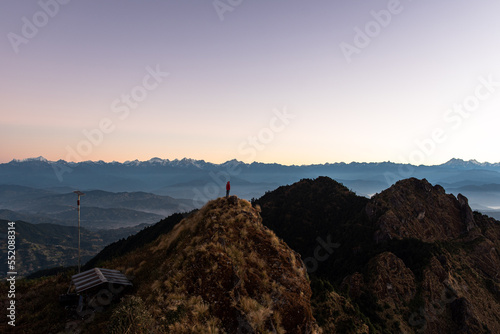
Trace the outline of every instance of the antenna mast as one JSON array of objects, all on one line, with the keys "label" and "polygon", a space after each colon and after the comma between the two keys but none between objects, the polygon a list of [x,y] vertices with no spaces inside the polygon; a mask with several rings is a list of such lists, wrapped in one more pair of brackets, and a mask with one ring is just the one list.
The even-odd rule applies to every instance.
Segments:
[{"label": "antenna mast", "polygon": [[78,272],[79,274],[81,270],[81,266],[80,247],[80,196],[86,195],[82,192],[77,190],[78,191],[74,191],[78,196],[77,204],[78,218]]}]

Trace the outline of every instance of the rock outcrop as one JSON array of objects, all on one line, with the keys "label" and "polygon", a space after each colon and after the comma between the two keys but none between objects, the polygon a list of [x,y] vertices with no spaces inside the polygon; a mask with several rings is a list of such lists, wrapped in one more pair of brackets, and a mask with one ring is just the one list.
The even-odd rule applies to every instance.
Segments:
[{"label": "rock outcrop", "polygon": [[459,195],[459,200],[450,194],[446,194],[442,186],[432,186],[426,179],[420,180],[412,178],[400,181],[388,189],[374,196],[366,208],[367,213],[377,228],[374,239],[378,242],[394,239],[414,238],[426,242],[444,241],[456,238],[475,227],[474,219],[466,198]]},{"label": "rock outcrop", "polygon": [[458,194],[457,199],[459,203],[461,212],[462,222],[465,224],[467,232],[468,232],[474,228],[478,227],[477,226],[474,220],[473,213],[468,203],[468,199],[464,196],[462,194]]},{"label": "rock outcrop", "polygon": [[[341,305],[348,303],[359,307],[360,313],[350,312],[348,307],[330,306],[334,311],[316,311],[318,321],[335,312],[339,318],[348,320],[333,326],[321,325],[332,333],[362,333],[362,323],[368,324],[370,332],[413,333],[500,333],[500,232],[500,222],[470,210],[466,196],[447,194],[441,186],[413,178],[401,181],[369,200],[360,208],[361,200],[356,199],[344,188],[324,177],[313,180],[304,180],[294,185],[281,188],[259,199],[265,224],[270,219],[276,232],[292,245],[296,245],[304,258],[311,256],[320,244],[316,241],[327,236],[341,245],[325,258],[321,258],[312,274],[327,277],[339,287],[338,291],[315,290],[322,307],[328,307],[324,299],[334,300]],[[363,210],[366,215],[358,214],[358,210]]]},{"label": "rock outcrop", "polygon": [[308,281],[306,269],[299,254],[291,249],[270,230],[262,225],[259,213],[246,201],[232,196],[209,202],[195,214],[183,220],[168,234],[163,236],[141,252],[131,254],[113,262],[114,266],[134,275],[137,288],[135,295],[143,299],[152,318],[157,332],[182,333],[260,333],[269,332],[297,334],[319,332],[313,315],[310,300],[312,292]]}]

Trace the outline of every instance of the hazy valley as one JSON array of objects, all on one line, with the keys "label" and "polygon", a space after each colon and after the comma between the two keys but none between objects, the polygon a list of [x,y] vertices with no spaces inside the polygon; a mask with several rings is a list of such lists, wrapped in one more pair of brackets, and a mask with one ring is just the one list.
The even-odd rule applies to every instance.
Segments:
[{"label": "hazy valley", "polygon": [[[37,279],[20,279],[18,285],[18,308],[37,310],[30,314],[19,311],[18,329],[26,333],[51,332],[95,332],[176,333],[493,333],[500,331],[500,222],[494,219],[500,172],[495,164],[483,165],[455,160],[443,166],[411,167],[416,175],[426,175],[426,179],[405,178],[386,188],[383,183],[407,166],[388,163],[293,166],[257,164],[215,165],[189,160],[172,162],[160,161],[126,164],[85,163],[85,174],[59,182],[48,182],[51,163],[39,159],[13,163],[18,171],[30,168],[31,180],[18,181],[21,185],[9,184],[16,178],[6,177],[11,166],[0,165],[3,184],[0,189],[2,227],[6,229],[7,221],[16,220],[17,260],[21,275],[34,274]],[[71,192],[76,189],[82,190],[82,271],[96,267],[120,270],[134,285],[101,307],[85,306],[89,319],[59,305],[58,297],[68,289],[77,261],[76,195]],[[159,178],[153,186],[166,192],[175,189],[191,196],[177,197],[144,192],[152,189],[151,174]],[[120,178],[122,183],[104,184],[99,191],[91,174],[110,173],[106,180]],[[222,186],[229,175],[236,196],[222,198]],[[75,176],[84,171],[82,163],[73,165]],[[342,182],[319,174],[336,174]],[[237,176],[228,172],[235,168],[241,169]],[[444,180],[442,184],[430,182],[431,178]],[[144,176],[144,185],[139,187],[140,175]],[[0,245],[4,251],[7,243],[3,238]],[[489,217],[474,209],[491,213]],[[285,185],[272,187],[278,181]]]}]

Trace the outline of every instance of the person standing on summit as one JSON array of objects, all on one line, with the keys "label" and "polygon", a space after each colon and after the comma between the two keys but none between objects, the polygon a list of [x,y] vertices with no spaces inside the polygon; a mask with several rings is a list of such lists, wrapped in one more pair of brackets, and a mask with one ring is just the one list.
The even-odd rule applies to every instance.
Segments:
[{"label": "person standing on summit", "polygon": [[228,181],[226,185],[226,198],[230,197],[229,196],[230,190],[230,181]]}]

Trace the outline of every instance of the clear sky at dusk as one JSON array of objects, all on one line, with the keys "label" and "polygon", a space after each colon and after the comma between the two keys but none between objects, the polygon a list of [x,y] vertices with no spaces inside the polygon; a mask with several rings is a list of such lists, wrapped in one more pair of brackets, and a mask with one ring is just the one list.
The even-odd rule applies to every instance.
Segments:
[{"label": "clear sky at dusk", "polygon": [[499,163],[500,121],[500,34],[500,1],[415,0],[387,1],[219,0],[215,1],[47,0],[3,0],[0,4],[0,113],[0,162],[39,156],[52,160],[147,160],[153,157],[173,159],[186,157],[218,163],[232,159],[290,164],[387,161],[421,164],[440,164],[454,157]]}]

